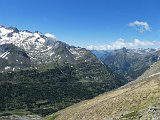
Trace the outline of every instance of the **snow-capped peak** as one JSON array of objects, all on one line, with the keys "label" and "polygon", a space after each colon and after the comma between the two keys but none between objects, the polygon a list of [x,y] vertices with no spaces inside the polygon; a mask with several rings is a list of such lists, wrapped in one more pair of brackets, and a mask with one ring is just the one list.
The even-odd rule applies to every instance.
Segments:
[{"label": "snow-capped peak", "polygon": [[1,25],[0,24],[0,28],[5,26]]},{"label": "snow-capped peak", "polygon": [[[19,31],[17,28],[13,27],[6,27],[1,25],[0,28],[0,46],[1,44],[12,43],[17,46],[22,47],[22,44],[24,49],[24,45],[26,48],[26,45],[31,45],[32,43],[32,46],[44,46],[49,45],[48,43],[52,44],[52,43],[56,41],[56,37],[53,35],[48,33],[44,35],[41,33],[37,31],[33,32],[27,31],[28,30],[23,31]],[[51,41],[53,42],[50,42]]]},{"label": "snow-capped peak", "polygon": [[10,33],[14,31],[13,30],[5,28],[6,27],[0,27],[0,36],[3,36],[1,37],[6,36]]},{"label": "snow-capped peak", "polygon": [[53,35],[48,33],[46,34],[45,35],[38,31],[32,32],[31,32],[27,30],[19,31],[17,28],[13,27],[6,27],[1,25],[0,28],[0,45],[5,44],[11,44],[11,43],[25,50],[31,58],[31,59],[38,55],[41,56],[40,54],[44,52],[44,51],[48,51],[52,48],[56,41],[56,37]]},{"label": "snow-capped peak", "polygon": [[[12,27],[6,27],[2,26],[1,28],[0,26],[0,45],[5,44],[12,44],[24,50],[34,65],[38,65],[44,63],[49,63],[55,61],[65,62],[69,62],[71,63],[76,61],[81,58],[85,55],[87,51],[84,49],[78,48],[71,46],[67,45],[67,44],[60,41],[57,41],[56,37],[52,34],[49,33],[43,34],[40,32],[39,31],[31,32],[27,30],[20,31],[16,28]],[[1,55],[0,53],[0,58],[4,58],[7,57],[8,53],[2,53]]]}]

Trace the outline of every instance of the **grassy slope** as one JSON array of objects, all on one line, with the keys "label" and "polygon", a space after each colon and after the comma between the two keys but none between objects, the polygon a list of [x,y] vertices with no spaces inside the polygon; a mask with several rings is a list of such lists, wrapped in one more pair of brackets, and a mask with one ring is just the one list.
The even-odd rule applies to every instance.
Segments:
[{"label": "grassy slope", "polygon": [[[84,101],[67,108],[54,114],[53,118],[57,120],[97,120],[113,118],[122,119],[129,119],[127,120],[134,119],[144,119],[149,118],[153,119],[157,116],[156,115],[151,113],[147,113],[151,106],[152,107],[156,107],[155,111],[159,111],[160,105],[160,75],[149,77],[148,76],[144,74],[143,79],[133,83],[134,84],[129,84],[116,90],[109,92],[94,98],[93,99]],[[154,66],[158,70],[160,63],[157,63],[151,68],[152,72],[150,73],[154,74],[156,72],[160,72],[158,71],[153,71]],[[53,120],[51,115],[49,120]],[[146,71],[149,73],[150,70]]]}]

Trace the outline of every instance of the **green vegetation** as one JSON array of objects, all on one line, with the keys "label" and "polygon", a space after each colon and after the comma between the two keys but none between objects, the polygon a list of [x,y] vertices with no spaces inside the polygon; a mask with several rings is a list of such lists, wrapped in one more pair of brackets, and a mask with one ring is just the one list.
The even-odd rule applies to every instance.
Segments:
[{"label": "green vegetation", "polygon": [[[115,88],[120,86],[120,85],[124,84],[124,81],[119,79],[116,75],[112,74],[112,71],[107,70],[105,66],[102,66],[98,63],[82,62],[73,66],[66,64],[60,65],[53,68],[54,69],[42,70],[41,72],[38,70],[28,70],[13,72],[4,73],[0,73],[0,111],[8,113],[8,111],[13,111],[19,109],[25,110],[28,114],[28,112],[37,114],[41,114],[43,116],[53,113],[59,110],[85,99],[90,99],[99,94],[104,92]],[[17,114],[15,111],[10,114]],[[23,112],[18,112],[18,114],[23,114]],[[82,82],[86,80],[88,82]]]},{"label": "green vegetation", "polygon": [[129,113],[127,114],[126,114],[119,119],[122,119],[124,118],[132,120],[133,119],[137,118],[139,115],[140,114],[136,111],[134,111]]},{"label": "green vegetation", "polygon": [[44,120],[55,120],[58,115],[56,114],[52,114],[52,115],[45,117]]},{"label": "green vegetation", "polygon": [[0,116],[13,115],[23,116],[24,115],[29,115],[33,114],[29,111],[24,110],[26,109],[14,109],[16,110],[8,111],[4,111],[0,113]]},{"label": "green vegetation", "polygon": [[80,103],[73,105],[65,109],[61,110],[53,114],[58,114],[58,115],[55,120],[64,120],[68,119],[73,120],[85,120],[92,120],[90,119],[96,120],[100,120],[104,119],[109,120],[107,119],[118,120],[143,120],[154,119],[158,120],[160,117],[159,118],[160,110],[160,100],[159,102],[160,96],[160,75],[155,73],[159,73],[160,67],[160,62],[157,62],[144,73],[140,78],[135,81],[128,84],[116,90],[110,91],[96,97],[90,100],[80,102]]}]

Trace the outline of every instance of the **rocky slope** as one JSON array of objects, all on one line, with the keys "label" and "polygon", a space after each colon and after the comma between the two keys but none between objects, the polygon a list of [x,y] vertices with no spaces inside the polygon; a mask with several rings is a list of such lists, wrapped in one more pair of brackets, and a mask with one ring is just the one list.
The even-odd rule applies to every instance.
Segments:
[{"label": "rocky slope", "polygon": [[160,96],[160,62],[157,62],[142,75],[139,79],[128,84],[118,89],[101,95],[90,100],[87,100],[67,108],[52,115],[47,117],[46,120],[50,120],[55,117],[55,120],[106,120],[156,120],[160,119],[160,102],[159,104]]},{"label": "rocky slope", "polygon": [[0,71],[3,72],[10,71],[14,71],[23,69],[27,69],[31,67],[31,62],[29,57],[24,50],[12,44],[3,44],[1,45],[0,46]]}]

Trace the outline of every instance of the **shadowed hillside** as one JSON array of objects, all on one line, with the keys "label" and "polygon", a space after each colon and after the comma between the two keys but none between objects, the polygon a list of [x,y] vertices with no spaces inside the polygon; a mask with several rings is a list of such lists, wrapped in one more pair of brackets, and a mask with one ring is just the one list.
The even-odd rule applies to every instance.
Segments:
[{"label": "shadowed hillside", "polygon": [[156,63],[149,69],[137,80],[122,87],[118,89],[101,95],[90,100],[84,101],[80,103],[74,105],[56,113],[51,116],[50,116],[46,119],[49,119],[56,116],[56,120],[122,120],[120,119],[131,120],[133,119],[138,120],[146,120],[151,119],[155,120],[160,119],[160,73],[159,75],[160,69],[160,62],[159,62],[157,63]]}]

